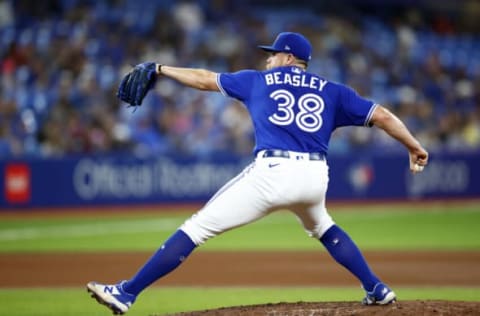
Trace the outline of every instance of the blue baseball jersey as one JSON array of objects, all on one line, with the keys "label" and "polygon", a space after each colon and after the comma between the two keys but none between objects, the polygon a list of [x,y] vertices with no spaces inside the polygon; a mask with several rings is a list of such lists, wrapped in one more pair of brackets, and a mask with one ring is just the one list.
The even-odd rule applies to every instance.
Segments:
[{"label": "blue baseball jersey", "polygon": [[293,66],[283,66],[264,71],[244,70],[233,73],[222,73],[217,76],[217,84],[223,94],[239,100],[244,103],[250,114],[254,126],[256,143],[254,153],[264,149],[278,149],[302,152],[316,152],[327,153],[329,141],[332,133],[337,127],[368,125],[375,106],[373,102],[358,95],[354,90],[347,86],[329,81],[317,75],[304,71],[300,68]]}]

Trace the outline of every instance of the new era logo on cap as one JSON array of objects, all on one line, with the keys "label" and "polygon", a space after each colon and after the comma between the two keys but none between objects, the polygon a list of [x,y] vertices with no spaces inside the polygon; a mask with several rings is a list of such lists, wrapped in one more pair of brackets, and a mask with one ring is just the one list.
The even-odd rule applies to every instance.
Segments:
[{"label": "new era logo on cap", "polygon": [[311,53],[312,47],[308,39],[302,35],[298,33],[290,32],[281,32],[276,38],[274,42],[271,46],[265,45],[257,46],[265,51],[272,52],[285,52],[293,54],[296,57],[300,59],[308,62],[311,58]]}]

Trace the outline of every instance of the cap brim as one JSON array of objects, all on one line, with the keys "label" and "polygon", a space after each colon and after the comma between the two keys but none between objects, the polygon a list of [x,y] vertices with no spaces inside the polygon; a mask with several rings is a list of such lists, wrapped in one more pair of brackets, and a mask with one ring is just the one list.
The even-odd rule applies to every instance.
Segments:
[{"label": "cap brim", "polygon": [[267,52],[281,52],[280,50],[273,48],[275,47],[263,45],[261,45],[257,46],[257,47]]}]

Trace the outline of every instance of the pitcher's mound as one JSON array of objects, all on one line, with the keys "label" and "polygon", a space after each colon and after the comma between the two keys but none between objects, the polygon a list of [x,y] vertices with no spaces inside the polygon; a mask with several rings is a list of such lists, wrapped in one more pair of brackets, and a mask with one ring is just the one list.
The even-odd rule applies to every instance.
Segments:
[{"label": "pitcher's mound", "polygon": [[320,303],[308,302],[286,303],[269,304],[233,307],[228,307],[202,311],[186,312],[175,314],[175,316],[232,316],[236,315],[255,316],[337,316],[345,315],[352,316],[406,316],[417,315],[428,316],[432,315],[439,316],[480,315],[480,302],[443,301],[437,300],[431,300],[427,301],[403,301],[393,304],[385,306],[364,306],[357,302],[324,302]]}]

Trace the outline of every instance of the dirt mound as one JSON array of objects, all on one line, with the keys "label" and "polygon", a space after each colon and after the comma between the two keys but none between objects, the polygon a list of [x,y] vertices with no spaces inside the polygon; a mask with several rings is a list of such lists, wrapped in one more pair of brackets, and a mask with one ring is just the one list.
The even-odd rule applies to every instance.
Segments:
[{"label": "dirt mound", "polygon": [[337,316],[341,316],[345,315],[352,316],[410,316],[415,315],[428,316],[432,315],[441,316],[480,315],[480,302],[440,301],[441,300],[422,301],[404,301],[386,306],[363,306],[356,302],[326,302],[320,303],[308,302],[284,303],[231,307],[201,311],[179,313],[170,316],[232,316],[236,315],[249,316]]}]

